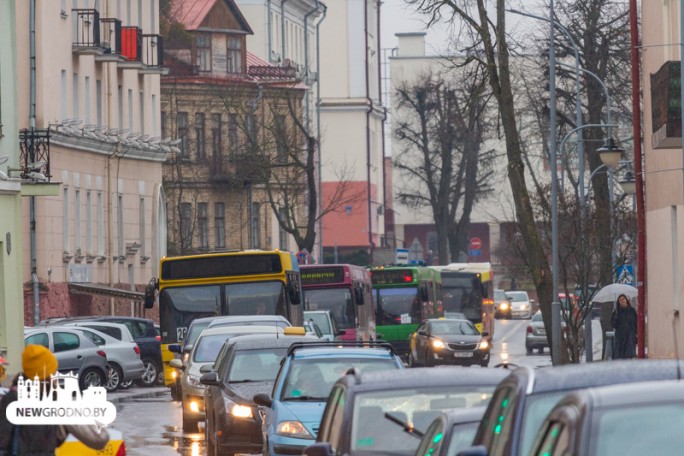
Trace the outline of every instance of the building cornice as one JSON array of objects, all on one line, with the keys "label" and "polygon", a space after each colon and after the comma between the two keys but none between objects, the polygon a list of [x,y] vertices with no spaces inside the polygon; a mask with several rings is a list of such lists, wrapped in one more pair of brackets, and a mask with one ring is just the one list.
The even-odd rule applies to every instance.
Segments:
[{"label": "building cornice", "polygon": [[96,140],[84,137],[73,137],[64,135],[57,132],[52,132],[50,138],[51,144],[58,146],[76,149],[82,151],[104,156],[111,156],[115,154],[119,158],[157,162],[166,162],[166,152],[145,147],[141,149],[125,144],[121,142],[113,143]]},{"label": "building cornice", "polygon": [[[352,99],[348,98],[344,99],[332,99],[329,98],[320,100],[319,106],[320,112],[367,112],[371,106],[368,99],[364,98],[356,98]],[[386,115],[386,108],[382,105],[373,102],[372,107],[374,116],[383,117]]]}]

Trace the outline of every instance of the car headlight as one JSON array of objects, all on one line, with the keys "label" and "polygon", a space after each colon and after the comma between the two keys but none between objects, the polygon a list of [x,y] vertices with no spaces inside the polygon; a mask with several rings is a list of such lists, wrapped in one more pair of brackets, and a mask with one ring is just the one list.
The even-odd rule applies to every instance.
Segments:
[{"label": "car headlight", "polygon": [[432,343],[433,348],[440,349],[444,348],[445,347],[445,343],[442,340],[438,339],[434,339],[433,338]]},{"label": "car headlight", "polygon": [[504,311],[508,310],[509,306],[509,304],[505,302],[503,302],[499,305],[499,309],[503,311]]},{"label": "car headlight", "polygon": [[252,412],[252,408],[251,407],[233,403],[230,407],[230,413],[233,417],[242,418],[253,418]]},{"label": "car headlight", "polygon": [[177,377],[177,371],[174,369],[171,374],[172,379],[174,379],[174,381]]},{"label": "car headlight", "polygon": [[205,385],[201,384],[200,382],[200,378],[201,377],[190,374],[189,373],[186,377],[186,382],[190,387],[197,388],[205,388]]},{"label": "car headlight", "polygon": [[482,350],[486,350],[489,349],[490,345],[488,341],[484,339],[479,342],[478,348]]},{"label": "car headlight", "polygon": [[300,421],[284,421],[279,423],[277,429],[276,434],[294,438],[309,439],[314,438]]},{"label": "car headlight", "polygon": [[528,306],[529,305],[524,303],[520,305],[521,310],[527,310]]},{"label": "car headlight", "polygon": [[185,352],[182,357],[183,364],[186,364],[188,360],[191,353]]}]

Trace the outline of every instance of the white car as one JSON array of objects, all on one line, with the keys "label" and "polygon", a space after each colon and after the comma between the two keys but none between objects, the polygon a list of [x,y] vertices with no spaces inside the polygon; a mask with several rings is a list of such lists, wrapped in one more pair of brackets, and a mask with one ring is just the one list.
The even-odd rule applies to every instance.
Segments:
[{"label": "white car", "polygon": [[532,314],[532,305],[535,301],[531,299],[526,291],[506,291],[506,297],[511,301],[511,318],[522,318],[529,319]]}]

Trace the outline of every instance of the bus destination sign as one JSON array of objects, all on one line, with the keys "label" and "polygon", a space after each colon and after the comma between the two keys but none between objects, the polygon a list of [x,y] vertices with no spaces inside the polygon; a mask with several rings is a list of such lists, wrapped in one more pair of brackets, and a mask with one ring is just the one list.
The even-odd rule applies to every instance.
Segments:
[{"label": "bus destination sign", "polygon": [[394,270],[376,270],[372,271],[372,284],[404,284],[413,282],[413,273],[411,270],[403,269],[398,269]]},{"label": "bus destination sign", "polygon": [[303,285],[314,285],[336,283],[340,283],[344,282],[344,271],[342,267],[335,267],[331,268],[311,268],[301,269],[300,272],[301,280]]}]

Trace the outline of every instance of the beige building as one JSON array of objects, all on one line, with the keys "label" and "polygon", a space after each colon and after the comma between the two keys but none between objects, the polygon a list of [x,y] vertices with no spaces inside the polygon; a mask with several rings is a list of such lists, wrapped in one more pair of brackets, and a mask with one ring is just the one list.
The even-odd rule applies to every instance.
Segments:
[{"label": "beige building", "polygon": [[679,313],[684,307],[684,189],[681,112],[679,83],[680,65],[680,46],[672,44],[682,42],[682,36],[679,28],[680,2],[666,1],[655,5],[647,2],[642,5],[642,33],[641,64],[643,103],[643,139],[645,204],[646,216],[647,308],[646,344],[649,358],[671,358],[684,353],[684,315]]},{"label": "beige building", "polygon": [[[58,196],[35,198],[35,246],[29,244],[32,226],[27,217],[29,201],[24,201],[23,221],[24,283],[31,282],[30,258],[35,255],[39,298],[34,300],[32,287],[25,287],[26,324],[51,316],[113,313],[124,314],[139,313],[134,305],[142,296],[129,290],[141,290],[157,272],[160,257],[166,254],[166,223],[164,194],[161,186],[162,166],[166,153],[160,139],[160,76],[164,71],[162,56],[163,41],[159,34],[158,1],[134,0],[125,2],[109,0],[65,1],[36,1],[35,18],[30,17],[29,2],[17,2],[17,67],[27,69],[35,57],[35,111],[31,111],[32,88],[29,76],[19,78],[19,128],[27,128],[32,121],[41,132],[49,132],[49,142],[41,143],[43,156],[33,166],[34,178],[62,183]],[[35,22],[35,56],[31,56],[30,29]]]}]

